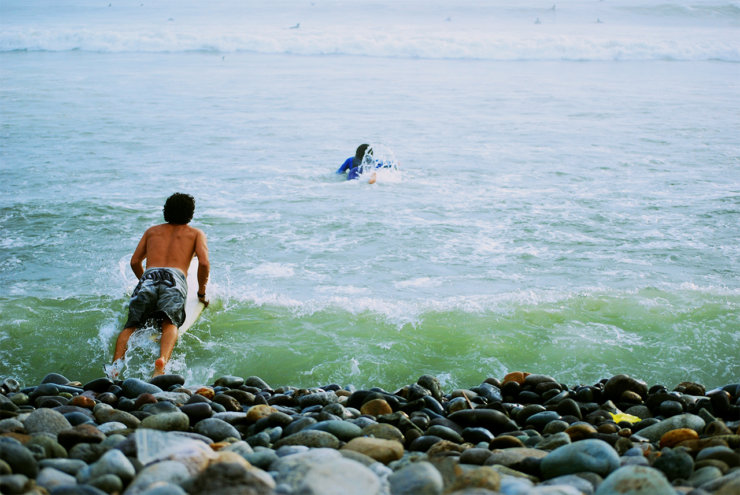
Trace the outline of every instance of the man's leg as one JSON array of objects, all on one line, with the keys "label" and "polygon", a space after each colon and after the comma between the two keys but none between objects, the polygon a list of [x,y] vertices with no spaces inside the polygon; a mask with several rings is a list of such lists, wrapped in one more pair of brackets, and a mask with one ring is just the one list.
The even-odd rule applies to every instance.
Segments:
[{"label": "man's leg", "polygon": [[136,327],[128,327],[122,330],[117,339],[112,364],[104,366],[104,369],[109,378],[114,379],[118,378],[123,366],[122,360],[127,350],[127,345],[131,336],[136,329]]},{"label": "man's leg", "polygon": [[113,360],[114,362],[124,357],[127,347],[128,341],[134,331],[135,331],[136,327],[127,327],[120,333],[117,339],[116,344]]},{"label": "man's leg", "polygon": [[170,358],[178,336],[178,328],[166,317],[161,323],[162,333],[160,343],[160,357],[155,362],[155,368],[153,376],[156,376],[164,374],[165,367]]}]

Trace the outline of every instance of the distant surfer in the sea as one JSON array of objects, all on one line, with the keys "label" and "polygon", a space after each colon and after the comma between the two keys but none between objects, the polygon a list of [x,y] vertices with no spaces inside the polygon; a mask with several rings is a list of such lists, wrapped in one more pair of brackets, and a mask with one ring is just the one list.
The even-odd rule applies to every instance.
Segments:
[{"label": "distant surfer in the sea", "polygon": [[[355,156],[347,158],[337,171],[337,174],[347,173],[347,180],[351,180],[358,179],[362,173],[369,167],[375,168],[376,166],[373,156],[373,149],[367,144],[361,144],[356,150]],[[374,170],[368,181],[371,185],[376,182],[377,176]]]},{"label": "distant surfer in the sea", "polygon": [[[176,192],[168,198],[164,206],[164,218],[167,223],[153,226],[145,231],[132,256],[130,265],[139,282],[132,295],[129,306],[129,315],[124,329],[117,338],[111,374],[115,377],[120,371],[120,360],[124,357],[129,339],[134,331],[150,318],[155,318],[161,321],[160,357],[155,361],[154,377],[162,374],[171,355],[178,336],[178,329],[185,320],[185,303],[187,295],[187,272],[194,255],[198,257],[198,299],[207,306],[206,290],[210,269],[206,236],[202,231],[188,225],[193,216],[195,205],[194,197]],[[146,258],[146,272],[142,264]]]}]

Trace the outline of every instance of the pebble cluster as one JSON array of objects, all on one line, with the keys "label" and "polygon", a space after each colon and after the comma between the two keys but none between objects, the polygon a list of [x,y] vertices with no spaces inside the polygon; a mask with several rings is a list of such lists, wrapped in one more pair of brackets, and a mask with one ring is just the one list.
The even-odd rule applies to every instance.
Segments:
[{"label": "pebble cluster", "polygon": [[115,494],[136,495],[229,494],[264,495],[525,495],[633,494],[664,495],[740,494],[740,383],[708,391],[699,383],[681,383],[672,390],[619,374],[594,384],[569,387],[546,375],[513,372],[501,379],[489,378],[476,387],[444,393],[437,379],[428,375],[394,392],[331,385],[319,388],[271,387],[258,377],[222,376],[210,386],[186,386],[182,375],[163,375],[147,381],[134,378],[114,381],[103,377],[82,385],[52,372],[37,386],[21,389],[14,378],[3,379],[0,392],[0,494]]}]

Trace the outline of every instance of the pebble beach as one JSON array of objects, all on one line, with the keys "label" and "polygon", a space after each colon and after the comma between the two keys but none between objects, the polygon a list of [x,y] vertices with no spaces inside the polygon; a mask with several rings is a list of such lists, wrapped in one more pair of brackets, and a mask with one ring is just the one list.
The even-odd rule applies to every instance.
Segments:
[{"label": "pebble beach", "polygon": [[146,380],[131,378],[115,381],[105,377],[82,383],[56,373],[48,374],[37,386],[21,387],[17,378],[3,377],[0,398],[0,494],[118,494],[175,495],[204,493],[266,495],[490,495],[559,494],[727,495],[740,493],[740,383],[708,390],[699,383],[685,382],[672,387],[652,385],[630,375],[616,375],[588,385],[565,385],[549,375],[513,372],[499,378],[489,377],[472,387],[445,391],[431,374],[392,391],[332,384],[314,388],[272,387],[259,377],[222,376],[210,384],[186,386],[183,375],[169,374]]}]

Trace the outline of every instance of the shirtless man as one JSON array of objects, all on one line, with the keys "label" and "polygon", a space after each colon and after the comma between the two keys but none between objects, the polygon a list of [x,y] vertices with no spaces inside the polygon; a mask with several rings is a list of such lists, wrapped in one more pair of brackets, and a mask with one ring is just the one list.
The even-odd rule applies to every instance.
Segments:
[{"label": "shirtless man", "polygon": [[[195,206],[194,198],[188,194],[175,193],[167,199],[164,208],[164,218],[167,223],[149,227],[141,238],[131,258],[130,265],[139,282],[133,293],[129,306],[129,315],[124,330],[118,335],[112,366],[114,376],[118,374],[117,362],[124,357],[129,339],[135,330],[152,317],[161,319],[160,357],[155,361],[154,376],[162,375],[171,355],[178,336],[178,328],[185,320],[185,303],[187,295],[187,272],[194,254],[198,259],[198,299],[207,306],[206,289],[210,269],[206,236],[202,231],[188,225],[192,218]],[[146,272],[142,264],[146,260]]]}]

